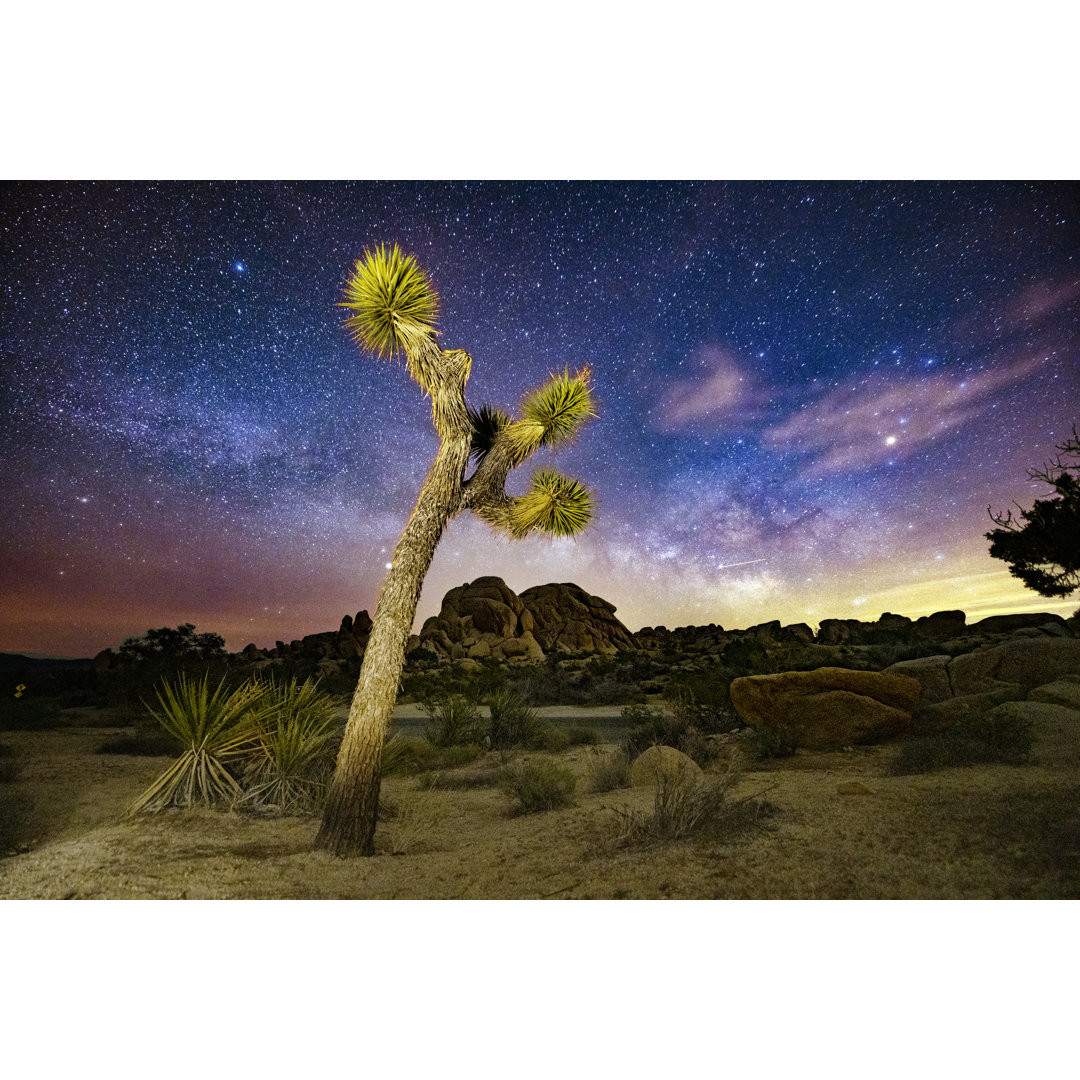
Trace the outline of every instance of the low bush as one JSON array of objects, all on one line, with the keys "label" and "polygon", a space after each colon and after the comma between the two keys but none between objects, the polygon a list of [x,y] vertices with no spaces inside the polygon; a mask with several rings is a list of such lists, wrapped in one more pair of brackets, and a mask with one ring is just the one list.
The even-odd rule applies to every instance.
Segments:
[{"label": "low bush", "polygon": [[752,745],[754,752],[758,758],[764,759],[789,757],[795,755],[797,748],[797,740],[787,729],[764,725],[755,729]]},{"label": "low bush", "polygon": [[521,812],[532,813],[561,808],[571,804],[576,786],[576,779],[569,770],[550,761],[524,761],[519,764],[509,766],[500,771],[498,784],[520,807]]},{"label": "low bush", "polygon": [[643,846],[666,843],[690,837],[716,838],[729,837],[757,822],[772,808],[757,795],[731,801],[727,795],[740,777],[734,768],[721,775],[697,779],[677,769],[660,772],[651,814],[629,808],[610,808],[616,819],[615,845],[620,846]]},{"label": "low bush", "polygon": [[428,718],[424,731],[424,737],[434,746],[442,748],[473,743],[478,744],[484,740],[484,721],[475,700],[462,694],[450,694],[429,699],[421,703],[421,708]]},{"label": "low bush", "polygon": [[474,770],[452,770],[423,772],[417,778],[417,785],[420,790],[472,790],[495,786],[500,782],[500,773],[494,769],[476,769]]},{"label": "low bush", "polygon": [[588,761],[589,790],[596,793],[601,793],[629,786],[629,768],[631,759],[624,749],[605,753],[594,750]]},{"label": "low bush", "polygon": [[487,699],[490,716],[488,732],[491,747],[503,753],[515,748],[542,749],[552,737],[549,726],[522,697],[503,687],[490,692]]},{"label": "low bush", "polygon": [[425,738],[414,738],[398,732],[383,745],[382,775],[410,775],[446,769],[452,769],[469,764],[485,754],[484,748],[478,744],[472,743],[437,748]]},{"label": "low bush", "polygon": [[652,745],[665,745],[678,748],[679,742],[688,730],[689,724],[684,716],[670,715],[648,705],[628,705],[621,710],[621,716],[628,729],[625,744],[626,751],[632,759]]},{"label": "low bush", "polygon": [[993,763],[1020,764],[1028,759],[1033,745],[1033,723],[1016,712],[1005,709],[1001,711],[986,712],[972,710],[962,716],[946,731],[934,736],[912,739],[904,744],[890,764],[890,770],[895,776],[922,773],[945,767]]}]

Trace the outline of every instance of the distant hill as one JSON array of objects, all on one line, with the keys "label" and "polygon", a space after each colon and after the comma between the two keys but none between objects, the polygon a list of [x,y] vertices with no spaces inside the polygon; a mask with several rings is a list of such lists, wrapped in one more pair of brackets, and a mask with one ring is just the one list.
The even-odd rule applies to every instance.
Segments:
[{"label": "distant hill", "polygon": [[0,672],[6,672],[14,670],[37,670],[42,671],[87,669],[91,667],[93,660],[86,658],[68,658],[46,657],[18,654],[0,653]]}]

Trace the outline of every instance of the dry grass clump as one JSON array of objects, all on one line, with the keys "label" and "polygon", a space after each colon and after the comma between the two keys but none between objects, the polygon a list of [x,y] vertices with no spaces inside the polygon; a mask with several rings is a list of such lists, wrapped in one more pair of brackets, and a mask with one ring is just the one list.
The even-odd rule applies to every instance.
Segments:
[{"label": "dry grass clump", "polygon": [[508,766],[500,771],[498,783],[505,793],[515,800],[522,813],[533,813],[556,809],[571,805],[576,787],[576,778],[569,770],[549,760],[527,761]]},{"label": "dry grass clump", "polygon": [[432,833],[443,823],[453,809],[448,796],[439,794],[426,794],[421,797],[407,797],[398,801],[381,800],[379,818],[388,822],[387,830],[381,830],[378,838],[380,848],[392,855],[404,855],[426,846],[430,841]]},{"label": "dry grass clump", "polygon": [[439,747],[434,745],[425,738],[416,738],[398,732],[385,742],[382,759],[382,772],[383,776],[398,775],[411,775],[457,768],[471,763],[484,755],[484,748],[475,742]]},{"label": "dry grass clump", "polygon": [[496,786],[500,781],[501,772],[495,769],[429,771],[422,773],[416,778],[419,790],[471,790]]},{"label": "dry grass clump", "polygon": [[621,749],[611,752],[592,751],[587,764],[588,771],[589,791],[596,793],[602,793],[629,786],[629,770],[631,759],[627,751]]},{"label": "dry grass clump", "polygon": [[614,846],[641,846],[667,843],[690,837],[718,837],[731,835],[758,821],[770,808],[757,794],[732,801],[728,795],[740,778],[740,772],[731,766],[723,774],[695,778],[679,770],[664,770],[659,773],[651,814],[630,808],[610,808],[616,820]]}]

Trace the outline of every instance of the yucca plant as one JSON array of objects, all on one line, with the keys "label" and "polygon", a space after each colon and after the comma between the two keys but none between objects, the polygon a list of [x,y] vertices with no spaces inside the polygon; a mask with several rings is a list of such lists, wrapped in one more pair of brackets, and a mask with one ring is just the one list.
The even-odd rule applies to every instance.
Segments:
[{"label": "yucca plant", "polygon": [[469,409],[464,392],[473,361],[463,349],[443,350],[436,343],[435,320],[439,310],[438,298],[425,272],[396,246],[366,251],[346,283],[344,306],[352,310],[347,326],[359,344],[381,357],[404,354],[407,372],[432,399],[433,422],[441,444],[395,552],[379,598],[316,846],[340,855],[374,854],[382,753],[404,663],[404,655],[422,585],[439,540],[451,516],[469,508],[491,525],[518,539],[538,531],[557,537],[575,537],[590,521],[595,505],[585,486],[548,468],[537,471],[526,494],[517,498],[506,493],[507,475],[542,448],[555,448],[573,439],[587,420],[596,415],[589,367],[555,374],[523,399],[517,417],[490,406]]},{"label": "yucca plant", "polygon": [[299,684],[295,678],[282,686],[271,680],[261,685],[261,697],[256,710],[255,742],[243,773],[243,794],[236,799],[239,806],[271,806],[286,810],[313,810],[321,802],[332,767],[327,751],[335,735],[337,708],[333,699],[318,689],[318,681],[310,678]]},{"label": "yucca plant", "polygon": [[127,809],[128,816],[144,812],[156,812],[171,806],[190,807],[197,804],[210,805],[222,801],[233,801],[243,790],[230,769],[242,757],[251,752],[258,725],[258,707],[263,694],[256,684],[249,682],[230,690],[224,679],[210,692],[207,675],[197,681],[182,673],[175,682],[165,681],[156,693],[158,708],[147,708],[162,727],[185,747],[183,754]]}]

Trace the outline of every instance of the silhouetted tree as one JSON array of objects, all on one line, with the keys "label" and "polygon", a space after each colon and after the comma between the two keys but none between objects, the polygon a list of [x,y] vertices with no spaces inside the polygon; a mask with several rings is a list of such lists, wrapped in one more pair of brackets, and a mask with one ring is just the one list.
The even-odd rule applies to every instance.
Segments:
[{"label": "silhouetted tree", "polygon": [[196,634],[194,624],[186,623],[174,628],[148,629],[140,638],[128,637],[119,648],[120,657],[137,661],[153,661],[163,663],[196,660],[206,661],[225,658],[224,639],[216,633]]},{"label": "silhouetted tree", "polygon": [[403,354],[409,374],[432,400],[433,424],[442,442],[396,550],[379,598],[316,846],[340,855],[373,855],[383,745],[396,700],[408,640],[423,582],[446,524],[455,513],[467,508],[517,539],[537,530],[568,537],[582,531],[592,515],[592,498],[584,486],[550,469],[537,469],[525,496],[509,497],[504,487],[510,470],[526,462],[539,448],[567,442],[594,413],[589,369],[557,374],[523,400],[517,420],[487,405],[473,412],[466,404],[464,391],[472,360],[464,350],[442,350],[435,342],[438,299],[424,271],[396,246],[366,252],[347,282],[345,306],[354,311],[347,324],[360,344],[381,356]]},{"label": "silhouetted tree", "polygon": [[1057,456],[1042,468],[1029,470],[1029,478],[1047,483],[1055,492],[1054,496],[1036,501],[1030,511],[1016,506],[1020,518],[1014,518],[1012,510],[989,516],[1000,527],[984,535],[991,541],[990,556],[1007,561],[1011,573],[1041,595],[1049,597],[1066,596],[1080,587],[1080,437],[1074,424],[1071,438],[1056,446]]}]

